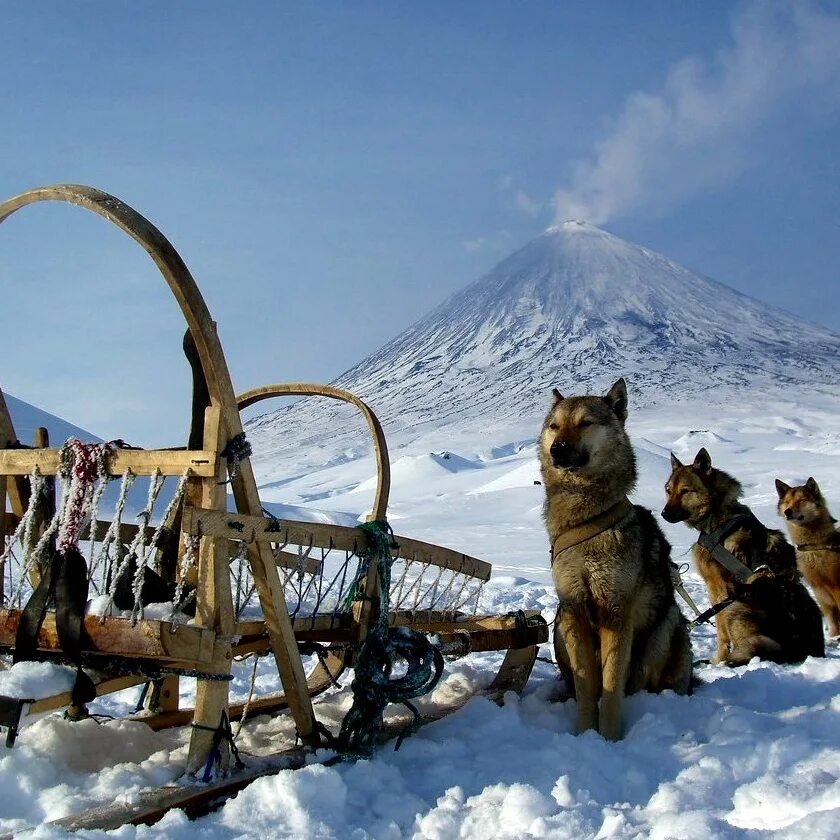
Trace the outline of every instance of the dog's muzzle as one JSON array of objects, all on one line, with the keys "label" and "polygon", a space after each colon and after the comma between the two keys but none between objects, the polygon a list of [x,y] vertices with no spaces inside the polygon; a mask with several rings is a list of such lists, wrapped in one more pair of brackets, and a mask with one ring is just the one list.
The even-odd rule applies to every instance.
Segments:
[{"label": "dog's muzzle", "polygon": [[680,508],[676,508],[668,505],[666,505],[661,512],[661,517],[666,521],[670,523],[676,523],[684,521],[688,518],[688,514]]},{"label": "dog's muzzle", "polygon": [[550,453],[554,467],[565,469],[575,469],[583,466],[589,461],[589,452],[584,448],[579,448],[564,441],[560,440],[555,440],[550,447]]}]

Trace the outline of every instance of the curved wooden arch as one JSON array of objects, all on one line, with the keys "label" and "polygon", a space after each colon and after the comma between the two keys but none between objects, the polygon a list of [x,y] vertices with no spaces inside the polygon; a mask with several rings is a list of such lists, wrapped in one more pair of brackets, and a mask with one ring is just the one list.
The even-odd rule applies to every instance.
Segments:
[{"label": "curved wooden arch", "polygon": [[260,401],[276,397],[289,396],[322,396],[346,402],[355,405],[362,413],[369,427],[373,440],[377,466],[377,486],[371,518],[378,521],[386,521],[386,516],[390,490],[390,466],[386,441],[380,422],[370,407],[361,399],[349,391],[333,386],[308,383],[288,383],[268,385],[249,390],[237,396],[237,403],[240,411]]},{"label": "curved wooden arch", "polygon": [[226,361],[209,311],[193,277],[174,247],[160,230],[139,213],[116,197],[96,188],[73,184],[60,184],[33,189],[0,203],[0,223],[25,206],[44,201],[62,201],[85,208],[109,220],[139,243],[157,265],[177,301],[195,342],[213,403],[219,407],[228,424],[233,406],[233,389]]},{"label": "curved wooden arch", "polygon": [[[0,204],[0,224],[23,207],[44,201],[62,201],[82,207],[107,219],[133,238],[149,255],[160,270],[179,306],[195,341],[196,349],[208,388],[211,405],[218,410],[221,440],[229,440],[241,432],[242,427],[228,366],[210,313],[193,277],[175,248],[156,226],[135,210],[113,195],[89,186],[73,184],[60,184],[33,189]],[[305,690],[306,680],[287,609],[281,583],[270,551],[259,547],[250,553],[252,569],[257,586],[273,651],[301,738],[306,744],[318,740],[311,700]],[[250,460],[241,460],[238,471],[232,479],[232,487],[238,510],[255,516],[262,511]],[[209,698],[206,704],[198,696],[196,708],[206,706],[216,711],[227,706],[227,686],[221,682],[199,682],[199,693]],[[196,729],[191,741],[209,741],[208,731]],[[202,713],[201,723],[210,723]],[[191,746],[191,765],[194,750]]]}]

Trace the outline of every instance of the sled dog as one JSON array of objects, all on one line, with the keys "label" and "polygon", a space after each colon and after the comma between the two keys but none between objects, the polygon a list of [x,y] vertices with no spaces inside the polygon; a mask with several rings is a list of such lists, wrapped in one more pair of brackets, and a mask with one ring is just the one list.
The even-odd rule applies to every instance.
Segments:
[{"label": "sled dog", "polygon": [[840,536],[820,489],[813,477],[809,477],[804,485],[792,487],[777,479],[775,483],[779,497],[778,512],[786,521],[790,536],[796,547],[797,562],[800,570],[813,591],[818,604],[828,624],[828,634],[831,638],[840,636]]},{"label": "sled dog", "polygon": [[687,624],[675,601],[669,545],[650,512],[626,499],[636,482],[635,456],[624,427],[627,414],[627,388],[622,378],[603,396],[563,397],[557,389],[540,437],[539,453],[546,496],[544,514],[551,546],[552,575],[560,602],[554,636],[556,660],[567,685],[577,699],[578,731],[596,728],[605,738],[616,740],[622,736],[622,708],[625,695],[641,690],[690,692],[693,660]]},{"label": "sled dog", "polygon": [[707,586],[712,605],[729,603],[717,616],[717,653],[714,661],[732,666],[744,664],[754,657],[781,663],[799,662],[808,656],[824,656],[824,641],[819,610],[801,582],[793,548],[778,530],[767,529],[740,500],[742,489],[740,483],[726,472],[713,467],[709,453],[702,447],[691,465],[684,465],[672,453],[671,460],[672,472],[665,486],[667,501],[661,516],[668,522],[682,522],[701,533],[692,551],[696,565]]}]

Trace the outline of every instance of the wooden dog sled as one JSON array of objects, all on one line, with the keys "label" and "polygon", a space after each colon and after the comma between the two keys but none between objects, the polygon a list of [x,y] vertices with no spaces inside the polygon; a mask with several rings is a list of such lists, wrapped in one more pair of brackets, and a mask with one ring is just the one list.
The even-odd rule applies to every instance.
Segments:
[{"label": "wooden dog sled", "polygon": [[[193,422],[188,447],[150,450],[125,447],[121,442],[92,445],[71,441],[56,449],[42,432],[31,446],[19,443],[0,393],[0,539],[3,567],[0,649],[39,660],[71,662],[78,672],[73,688],[44,697],[0,696],[0,721],[13,741],[22,715],[64,707],[82,717],[90,698],[149,681],[156,687],[140,719],[154,728],[192,724],[187,771],[228,771],[229,719],[289,709],[305,752],[324,743],[311,699],[337,683],[345,667],[356,667],[367,637],[385,625],[425,633],[438,653],[453,657],[484,650],[507,651],[489,694],[521,689],[529,677],[538,645],[548,640],[547,625],[536,612],[504,616],[480,615],[481,586],[490,578],[491,566],[465,554],[392,534],[384,555],[372,556],[372,530],[279,519],[263,511],[243,434],[239,410],[262,400],[284,396],[320,396],[348,401],[360,409],[372,433],[378,468],[378,486],[370,518],[384,532],[390,481],[386,443],[379,422],[366,404],[343,389],[314,385],[273,385],[247,392],[236,399],[215,326],[192,276],[170,242],[145,218],[113,196],[86,186],[61,185],[34,190],[0,204],[0,223],[17,210],[39,201],[58,200],[84,207],[118,225],[149,253],[179,304],[189,329],[184,345],[193,368]],[[229,686],[233,657],[273,655],[284,693],[230,705]],[[195,709],[179,709],[178,681],[186,677],[197,680]],[[152,580],[172,603],[166,611],[147,603]],[[137,517],[129,501],[145,481]],[[382,593],[382,565],[387,565],[392,584]],[[227,487],[232,491],[235,511],[228,511]],[[97,609],[83,610],[89,596]],[[76,599],[76,613],[64,601]]]}]

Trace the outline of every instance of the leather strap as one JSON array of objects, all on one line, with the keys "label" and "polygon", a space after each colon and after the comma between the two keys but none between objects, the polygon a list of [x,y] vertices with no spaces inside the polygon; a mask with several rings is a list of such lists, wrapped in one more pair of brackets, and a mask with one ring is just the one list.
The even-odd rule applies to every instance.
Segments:
[{"label": "leather strap", "polygon": [[13,662],[37,659],[38,636],[45,617],[49,601],[54,599],[57,631],[60,648],[77,668],[76,678],[72,690],[71,701],[74,706],[81,707],[96,698],[96,689],[91,679],[82,669],[82,650],[89,642],[84,626],[84,615],[88,592],[87,566],[84,558],[74,546],[62,552],[50,553],[39,584],[33,592],[23,610],[17,630]]},{"label": "leather strap", "polygon": [[552,563],[561,552],[588,540],[607,530],[632,513],[634,509],[633,505],[626,497],[617,503],[591,519],[587,520],[556,536],[552,545]]},{"label": "leather strap", "polygon": [[755,571],[741,561],[724,547],[723,542],[727,537],[735,531],[745,527],[752,530],[758,522],[754,517],[748,514],[738,514],[727,521],[720,527],[710,534],[701,532],[698,538],[698,543],[712,554],[712,557],[740,581],[745,582],[754,576]]}]

